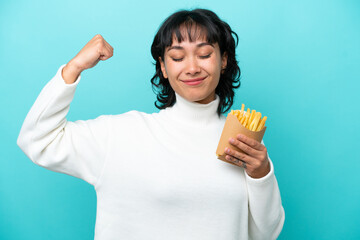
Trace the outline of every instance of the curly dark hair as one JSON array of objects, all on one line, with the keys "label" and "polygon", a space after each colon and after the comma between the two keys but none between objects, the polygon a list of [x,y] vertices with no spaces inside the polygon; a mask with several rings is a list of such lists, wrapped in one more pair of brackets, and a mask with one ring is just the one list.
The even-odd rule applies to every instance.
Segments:
[{"label": "curly dark hair", "polygon": [[[220,97],[220,102],[217,111],[219,116],[229,110],[233,104],[234,96],[234,89],[240,87],[240,78],[241,72],[235,54],[235,49],[238,43],[238,36],[230,27],[227,23],[223,21],[212,11],[205,9],[196,9],[192,10],[181,10],[172,14],[163,22],[154,38],[151,48],[151,53],[156,63],[154,63],[156,70],[155,75],[151,78],[152,88],[157,95],[157,100],[154,105],[159,109],[164,109],[173,106],[176,101],[175,93],[170,84],[167,78],[163,77],[159,57],[164,60],[164,53],[166,48],[172,45],[173,37],[175,37],[179,43],[186,37],[181,34],[181,28],[185,27],[187,31],[189,41],[194,41],[191,30],[193,26],[200,28],[202,33],[206,36],[206,41],[211,44],[218,43],[222,57],[225,52],[228,56],[226,69],[221,73],[219,83],[214,92]],[[237,40],[234,39],[233,34]]]}]

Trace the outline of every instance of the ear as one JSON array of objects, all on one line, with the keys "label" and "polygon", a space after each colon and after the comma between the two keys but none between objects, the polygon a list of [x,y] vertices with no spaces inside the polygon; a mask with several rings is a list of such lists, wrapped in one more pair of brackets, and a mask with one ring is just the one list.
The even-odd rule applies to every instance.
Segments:
[{"label": "ear", "polygon": [[159,60],[161,68],[162,73],[164,77],[164,78],[168,78],[166,71],[165,65],[160,56],[159,59]]},{"label": "ear", "polygon": [[227,66],[227,62],[228,56],[227,52],[224,52],[222,56],[221,67],[222,71],[221,69],[222,74],[225,70]]}]

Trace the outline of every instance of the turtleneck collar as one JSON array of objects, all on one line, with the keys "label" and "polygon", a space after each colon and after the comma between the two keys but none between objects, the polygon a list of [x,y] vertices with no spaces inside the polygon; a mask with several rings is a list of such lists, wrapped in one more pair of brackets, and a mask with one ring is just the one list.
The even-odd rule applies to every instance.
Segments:
[{"label": "turtleneck collar", "polygon": [[215,100],[207,104],[201,104],[196,102],[192,102],[185,99],[175,92],[176,97],[176,101],[174,105],[165,109],[166,114],[170,117],[175,121],[185,124],[194,126],[195,125],[206,125],[211,123],[215,121],[219,121],[219,117],[217,113],[217,109],[220,101],[219,95],[215,95]]}]

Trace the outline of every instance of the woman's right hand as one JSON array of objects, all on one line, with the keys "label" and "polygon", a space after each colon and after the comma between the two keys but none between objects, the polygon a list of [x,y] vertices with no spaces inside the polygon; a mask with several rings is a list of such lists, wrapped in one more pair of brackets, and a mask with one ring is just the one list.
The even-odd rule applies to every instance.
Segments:
[{"label": "woman's right hand", "polygon": [[65,82],[68,84],[74,83],[82,71],[94,67],[100,60],[105,61],[113,56],[113,47],[108,43],[105,40],[100,34],[97,34],[87,43],[73,59],[69,61],[62,71],[62,75]]}]

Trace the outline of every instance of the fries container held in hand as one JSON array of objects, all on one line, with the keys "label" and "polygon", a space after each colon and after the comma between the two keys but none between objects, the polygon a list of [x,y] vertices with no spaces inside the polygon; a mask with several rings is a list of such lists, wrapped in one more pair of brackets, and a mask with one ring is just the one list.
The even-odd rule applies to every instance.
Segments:
[{"label": "fries container held in hand", "polygon": [[235,165],[234,163],[230,162],[225,159],[226,154],[225,152],[225,148],[228,147],[234,150],[241,152],[243,152],[243,151],[229,143],[229,140],[231,137],[235,139],[238,134],[242,134],[259,142],[261,142],[263,138],[266,129],[266,125],[259,131],[252,131],[243,126],[235,115],[231,114],[228,114],[222,133],[220,139],[216,152],[218,159],[222,160],[228,163]]}]

